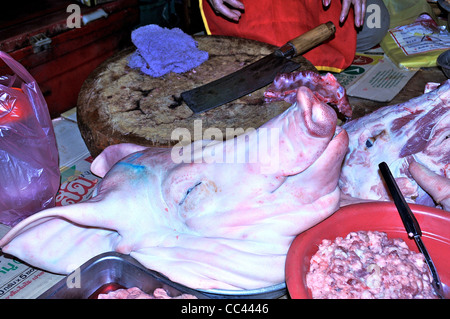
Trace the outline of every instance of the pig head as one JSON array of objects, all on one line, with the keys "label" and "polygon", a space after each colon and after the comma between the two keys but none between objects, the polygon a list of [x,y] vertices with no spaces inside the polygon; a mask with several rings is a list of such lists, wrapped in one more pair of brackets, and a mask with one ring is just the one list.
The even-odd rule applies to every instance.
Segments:
[{"label": "pig head", "polygon": [[450,92],[450,79],[441,84],[432,84],[424,94],[402,104],[387,106],[361,118],[346,123],[342,126],[349,133],[349,151],[345,158],[339,183],[344,195],[362,199],[375,200],[391,200],[378,170],[378,164],[383,161],[388,164],[403,194],[408,202],[432,206],[440,206],[446,210],[450,210]]},{"label": "pig head", "polygon": [[93,256],[109,251],[129,254],[148,268],[161,272],[172,280],[194,288],[215,289],[249,289],[265,287],[283,282],[285,257],[291,242],[296,235],[326,218],[339,208],[340,193],[338,182],[340,169],[348,144],[347,132],[336,126],[337,118],[333,109],[319,99],[305,86],[297,91],[296,102],[291,107],[259,128],[228,141],[198,141],[188,145],[178,145],[171,149],[147,148],[130,144],[121,144],[108,147],[93,162],[91,170],[103,178],[94,196],[85,202],[46,210],[29,217],[10,230],[0,241],[3,251],[44,270],[64,274],[69,273]]}]

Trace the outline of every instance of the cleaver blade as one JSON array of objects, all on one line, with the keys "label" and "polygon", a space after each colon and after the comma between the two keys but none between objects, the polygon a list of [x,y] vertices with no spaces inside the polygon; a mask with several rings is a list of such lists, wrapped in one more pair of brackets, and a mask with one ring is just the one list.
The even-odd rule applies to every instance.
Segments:
[{"label": "cleaver blade", "polygon": [[298,69],[301,65],[289,59],[310,49],[328,39],[335,33],[335,25],[331,22],[327,22],[311,30],[288,42],[271,54],[228,75],[199,87],[184,92],[180,95],[190,109],[195,113],[200,113],[211,109],[232,101],[251,93],[271,83],[278,73],[288,73]]}]

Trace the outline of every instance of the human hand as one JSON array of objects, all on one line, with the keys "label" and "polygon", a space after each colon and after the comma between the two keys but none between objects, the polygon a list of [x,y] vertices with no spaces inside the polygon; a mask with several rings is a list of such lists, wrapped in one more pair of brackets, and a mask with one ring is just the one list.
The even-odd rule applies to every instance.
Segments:
[{"label": "human hand", "polygon": [[[357,27],[361,27],[364,23],[364,19],[366,8],[366,0],[342,0],[342,8],[340,16],[340,20],[341,24],[344,21],[348,14],[350,7],[351,4],[353,4],[355,17],[355,24]],[[323,0],[323,5],[326,7],[330,5],[331,1],[332,0]]]},{"label": "human hand", "polygon": [[415,161],[412,161],[409,165],[409,171],[414,179],[421,187],[424,190],[433,198],[435,202],[440,204],[443,208],[445,210],[450,212],[450,178],[443,176],[437,174],[426,167],[422,165]]},{"label": "human hand", "polygon": [[241,11],[239,10],[244,10],[244,6],[243,3],[237,0],[208,0],[208,1],[213,9],[216,13],[219,13],[228,18],[233,20],[238,21],[241,15]]}]

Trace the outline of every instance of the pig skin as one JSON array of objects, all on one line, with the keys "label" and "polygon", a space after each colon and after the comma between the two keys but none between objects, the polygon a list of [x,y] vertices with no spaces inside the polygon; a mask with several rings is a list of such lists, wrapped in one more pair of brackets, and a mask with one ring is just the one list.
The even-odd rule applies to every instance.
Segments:
[{"label": "pig skin", "polygon": [[450,211],[449,199],[450,191],[450,79],[440,85],[436,84],[428,85],[424,94],[407,102],[396,105],[387,106],[361,118],[347,123],[342,126],[349,133],[349,150],[345,158],[339,183],[345,200],[341,205],[364,200],[391,200],[387,190],[378,171],[378,164],[383,161],[388,164],[403,194],[408,202],[441,208]]},{"label": "pig skin", "polygon": [[[225,142],[199,141],[192,143],[190,148],[183,147],[170,149],[148,148],[130,144],[121,144],[108,147],[92,163],[92,172],[104,178],[99,184],[95,196],[85,202],[46,210],[29,217],[10,230],[0,241],[3,252],[10,254],[34,266],[56,273],[67,274],[92,257],[104,252],[113,251],[131,255],[148,268],[161,272],[172,280],[193,288],[212,289],[251,289],[265,287],[284,282],[284,263],[289,246],[296,235],[325,219],[339,208],[340,191],[338,185],[339,172],[348,146],[348,134],[337,125],[337,116],[332,108],[318,99],[307,87],[300,87],[296,95],[296,103],[283,113],[252,132],[244,139],[238,137]],[[243,153],[250,159],[264,141],[263,133],[268,131],[279,139],[265,153],[258,150],[257,161],[223,163],[210,158],[222,153],[227,159]],[[191,155],[191,161],[179,162],[173,157]]]}]

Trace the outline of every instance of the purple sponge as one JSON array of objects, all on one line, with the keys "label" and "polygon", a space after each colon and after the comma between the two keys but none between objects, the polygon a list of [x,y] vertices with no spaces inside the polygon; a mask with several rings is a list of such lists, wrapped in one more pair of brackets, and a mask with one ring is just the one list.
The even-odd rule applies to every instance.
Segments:
[{"label": "purple sponge", "polygon": [[145,74],[155,77],[159,77],[170,72],[181,73],[186,72],[200,65],[208,59],[208,52],[197,49],[197,42],[190,36],[184,33],[181,29],[175,28],[171,29],[165,28],[153,24],[138,28],[131,33],[132,41],[137,48],[136,52],[131,55],[128,64],[131,68],[138,68]]}]

